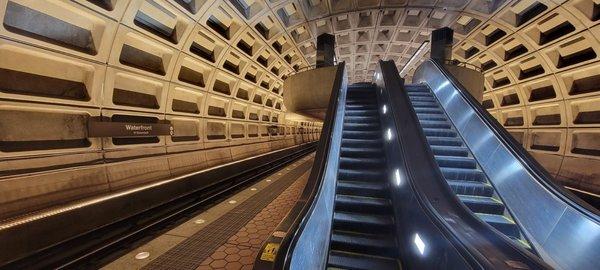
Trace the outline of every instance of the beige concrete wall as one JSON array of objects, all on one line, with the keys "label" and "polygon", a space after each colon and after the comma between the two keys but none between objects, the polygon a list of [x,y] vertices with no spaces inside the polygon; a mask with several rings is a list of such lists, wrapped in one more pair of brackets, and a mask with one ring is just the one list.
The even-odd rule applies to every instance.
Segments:
[{"label": "beige concrete wall", "polygon": [[284,103],[287,109],[291,112],[320,119],[324,119],[327,108],[329,104],[331,92],[335,79],[338,68],[337,66],[328,67],[313,69],[294,74],[286,79],[283,86],[284,92]]},{"label": "beige concrete wall", "polygon": [[[315,37],[324,32],[335,34],[337,60],[346,62],[350,82],[371,81],[378,59],[393,59],[401,68],[434,28],[449,26],[455,30],[454,57],[486,68],[484,102],[493,105],[488,110],[553,173],[566,184],[598,192],[600,167],[600,126],[597,116],[600,93],[596,84],[600,75],[600,21],[593,17],[595,7],[592,0],[545,1],[493,1],[496,5],[481,0],[465,1],[409,1],[400,8],[385,1],[323,1],[310,6],[304,1],[253,1],[249,7],[240,6],[236,1],[121,0],[117,1],[1,0],[0,8],[0,181],[16,189],[3,189],[4,203],[32,201],[31,205],[23,204],[21,209],[33,209],[109,191],[216,164],[240,157],[313,138],[321,128],[318,122],[287,120],[283,100],[283,80],[297,70],[315,62]],[[82,130],[88,118],[96,116],[142,119],[146,121],[169,120],[175,125],[174,135],[134,141],[88,138]],[[275,125],[283,129],[283,135],[269,135],[266,127]],[[541,11],[527,20],[518,20],[526,9]],[[297,134],[301,129],[314,134]]]},{"label": "beige concrete wall", "polygon": [[[176,1],[166,0],[72,1],[2,0],[0,6],[0,145],[0,219],[80,199],[125,189],[317,139],[322,124],[314,121],[287,120],[283,99],[283,79],[295,69],[309,65],[289,36],[276,21],[263,23],[268,33],[264,35],[255,30],[259,20],[269,16],[257,16],[255,4],[252,12],[242,13],[229,1]],[[106,117],[116,121],[143,122],[170,121],[174,129],[172,135],[140,138],[89,138],[87,132],[87,124],[91,117]],[[275,127],[276,132],[268,132],[268,127]]]},{"label": "beige concrete wall", "polygon": [[483,97],[484,85],[484,78],[482,73],[478,71],[469,68],[452,65],[445,65],[446,69],[457,79],[459,83],[463,85],[466,89],[477,101],[482,102]]},{"label": "beige concrete wall", "polygon": [[[483,102],[491,114],[521,142],[525,148],[552,173],[561,184],[599,194],[600,190],[600,116],[600,45],[598,20],[591,15],[596,8],[591,0],[574,0],[570,1],[510,1],[485,17],[470,14],[464,21],[479,21],[478,25],[465,35],[458,34],[458,41],[454,48],[454,58],[484,68],[485,86]],[[535,6],[539,11],[535,16],[524,22],[518,22],[514,18],[521,18],[524,10]]]}]

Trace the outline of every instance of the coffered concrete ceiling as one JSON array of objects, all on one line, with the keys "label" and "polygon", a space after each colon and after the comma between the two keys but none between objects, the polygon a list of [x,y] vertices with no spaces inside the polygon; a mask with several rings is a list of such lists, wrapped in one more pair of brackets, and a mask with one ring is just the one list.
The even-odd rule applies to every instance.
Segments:
[{"label": "coffered concrete ceiling", "polygon": [[[486,21],[510,1],[462,0],[308,0],[283,1],[269,0],[263,3],[256,1],[240,0],[231,2],[236,6],[246,2],[258,6],[265,4],[269,11],[263,11],[274,15],[299,49],[309,65],[315,63],[316,51],[316,37],[324,32],[336,35],[336,52],[338,60],[347,62],[351,82],[369,81],[375,70],[376,62],[380,59],[396,61],[399,69],[404,66],[422,43],[429,39],[431,31],[441,27],[448,26],[454,29],[456,42],[463,40],[469,33]],[[428,52],[422,57],[429,57]]]}]

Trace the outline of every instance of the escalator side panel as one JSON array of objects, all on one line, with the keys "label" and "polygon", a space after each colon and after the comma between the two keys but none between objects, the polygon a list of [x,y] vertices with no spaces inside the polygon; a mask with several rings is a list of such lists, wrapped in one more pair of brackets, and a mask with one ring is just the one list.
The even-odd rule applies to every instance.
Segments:
[{"label": "escalator side panel", "polygon": [[296,206],[301,208],[298,214],[299,218],[292,223],[286,236],[282,241],[272,269],[321,269],[326,265],[328,257],[328,251],[331,228],[337,171],[342,139],[343,122],[348,80],[345,69],[345,65],[343,61],[338,68],[335,81],[325,119],[322,133],[315,157],[315,161],[307,184]]}]

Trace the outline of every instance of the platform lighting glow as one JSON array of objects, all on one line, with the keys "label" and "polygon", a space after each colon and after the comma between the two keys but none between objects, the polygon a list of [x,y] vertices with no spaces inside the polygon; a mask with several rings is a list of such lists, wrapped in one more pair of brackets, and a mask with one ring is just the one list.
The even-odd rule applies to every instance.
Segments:
[{"label": "platform lighting glow", "polygon": [[387,106],[384,104],[382,108],[383,114],[386,114],[387,110]]},{"label": "platform lighting glow", "polygon": [[402,184],[402,180],[400,174],[399,169],[395,169],[394,174],[395,182],[397,186],[400,186]]},{"label": "platform lighting glow", "polygon": [[150,254],[149,252],[141,252],[137,254],[136,253],[135,259],[140,260],[142,260],[147,258],[151,255]]},{"label": "platform lighting glow", "polygon": [[422,255],[424,254],[425,248],[426,247],[424,242],[423,241],[420,237],[418,233],[416,233],[414,239],[414,243],[417,248],[421,254]]},{"label": "platform lighting glow", "polygon": [[438,86],[436,90],[439,90],[449,85],[451,83],[447,80],[445,81]]},{"label": "platform lighting glow", "polygon": [[392,134],[391,129],[388,128],[386,132],[386,137],[389,142],[392,138]]},{"label": "platform lighting glow", "polygon": [[411,57],[407,63],[404,66],[399,73],[401,77],[404,77],[419,58],[425,51],[426,48],[429,43],[429,41],[424,41],[417,50]]}]

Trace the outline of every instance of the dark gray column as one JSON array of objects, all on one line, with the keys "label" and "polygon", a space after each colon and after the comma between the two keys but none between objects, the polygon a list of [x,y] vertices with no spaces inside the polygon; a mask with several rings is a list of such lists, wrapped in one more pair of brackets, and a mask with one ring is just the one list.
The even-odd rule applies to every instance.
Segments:
[{"label": "dark gray column", "polygon": [[431,58],[437,60],[451,60],[452,56],[453,29],[447,27],[436,29],[436,30],[432,31],[431,38]]},{"label": "dark gray column", "polygon": [[335,44],[335,36],[330,34],[325,33],[317,36],[317,47],[316,66],[317,68],[321,67],[334,66],[335,50],[334,52]]}]

